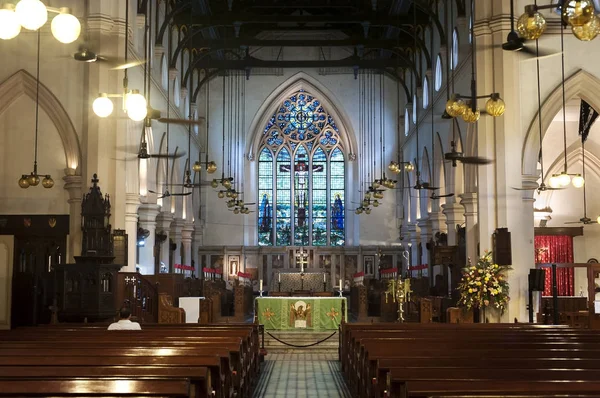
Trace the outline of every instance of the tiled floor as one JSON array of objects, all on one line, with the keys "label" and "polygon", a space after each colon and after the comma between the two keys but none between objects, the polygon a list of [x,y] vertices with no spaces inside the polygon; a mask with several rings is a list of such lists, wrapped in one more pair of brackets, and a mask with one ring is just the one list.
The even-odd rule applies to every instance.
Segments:
[{"label": "tiled floor", "polygon": [[339,362],[336,354],[298,353],[285,354],[269,354],[263,365],[260,378],[255,390],[254,398],[304,398],[315,397],[324,398],[328,397],[335,398],[351,398],[342,375]]}]

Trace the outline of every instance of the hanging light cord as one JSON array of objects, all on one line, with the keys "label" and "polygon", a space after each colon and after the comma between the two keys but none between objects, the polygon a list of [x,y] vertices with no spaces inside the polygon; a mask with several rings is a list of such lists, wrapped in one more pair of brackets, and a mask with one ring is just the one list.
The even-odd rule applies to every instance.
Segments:
[{"label": "hanging light cord", "polygon": [[561,60],[562,82],[562,86],[563,118],[563,133],[564,155],[564,173],[567,174],[567,149],[566,126],[566,105],[565,82],[565,67],[564,44],[564,23],[561,22]]},{"label": "hanging light cord", "polygon": [[[417,53],[417,22],[416,3],[413,2],[413,30],[414,28],[413,37],[413,66],[414,70],[411,76],[411,81],[412,101],[416,102],[416,84],[414,81],[416,77]],[[416,171],[417,181],[416,183],[419,184],[421,175],[419,165],[419,127],[418,110],[418,106],[414,102],[413,108],[415,113],[414,118],[416,121],[415,125],[416,143],[416,163],[415,167]]]},{"label": "hanging light cord", "polygon": [[539,49],[539,40],[536,39],[536,52],[537,82],[537,86],[538,108],[538,125],[539,131],[540,151],[540,155],[541,175],[542,183],[544,183],[544,165],[543,161],[542,132],[541,102],[541,95],[540,72]]},{"label": "hanging light cord", "polygon": [[37,175],[37,165],[38,143],[38,137],[39,115],[39,97],[40,75],[40,49],[41,37],[40,30],[38,30],[37,39],[37,54],[36,77],[36,97],[35,120],[35,137],[34,160],[34,169],[33,171],[34,175]]}]

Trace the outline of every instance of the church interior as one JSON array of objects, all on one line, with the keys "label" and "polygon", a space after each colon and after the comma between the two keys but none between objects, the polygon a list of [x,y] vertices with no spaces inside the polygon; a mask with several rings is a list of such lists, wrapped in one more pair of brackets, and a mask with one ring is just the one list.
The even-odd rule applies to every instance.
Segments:
[{"label": "church interior", "polygon": [[3,0],[0,4],[0,344],[0,395],[23,396],[313,397],[383,397],[600,396],[600,362],[594,355],[600,323],[600,206],[593,187],[600,184],[600,122],[600,0],[111,0]]}]

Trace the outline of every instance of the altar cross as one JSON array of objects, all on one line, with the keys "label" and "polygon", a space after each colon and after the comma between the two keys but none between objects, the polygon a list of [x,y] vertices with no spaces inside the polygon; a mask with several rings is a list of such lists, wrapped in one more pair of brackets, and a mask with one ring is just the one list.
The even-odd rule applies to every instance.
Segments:
[{"label": "altar cross", "polygon": [[307,264],[308,266],[308,256],[305,251],[302,250],[297,252],[297,262],[301,267],[301,272],[304,272],[304,268]]}]

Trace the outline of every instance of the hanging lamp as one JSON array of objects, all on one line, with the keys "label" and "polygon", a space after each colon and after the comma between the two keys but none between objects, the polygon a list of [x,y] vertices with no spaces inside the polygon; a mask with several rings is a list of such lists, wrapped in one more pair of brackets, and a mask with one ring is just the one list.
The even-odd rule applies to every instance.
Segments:
[{"label": "hanging lamp", "polygon": [[40,75],[40,45],[41,37],[39,29],[37,35],[37,55],[36,78],[36,96],[35,119],[35,132],[34,155],[33,171],[29,174],[23,174],[18,183],[20,187],[25,189],[31,186],[37,186],[41,181],[43,188],[52,188],[54,185],[54,181],[49,174],[39,174],[38,171],[37,157],[38,153],[39,115],[39,97]]}]

